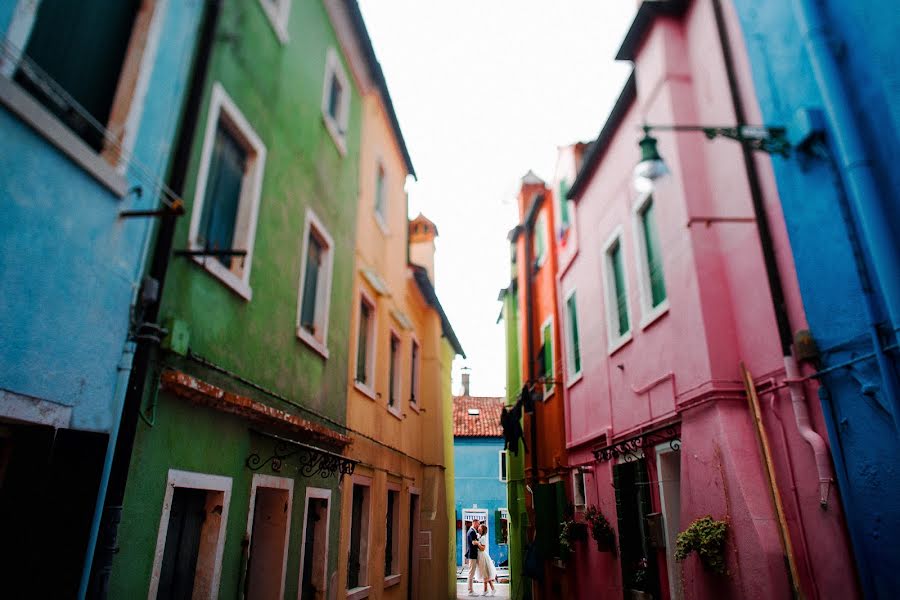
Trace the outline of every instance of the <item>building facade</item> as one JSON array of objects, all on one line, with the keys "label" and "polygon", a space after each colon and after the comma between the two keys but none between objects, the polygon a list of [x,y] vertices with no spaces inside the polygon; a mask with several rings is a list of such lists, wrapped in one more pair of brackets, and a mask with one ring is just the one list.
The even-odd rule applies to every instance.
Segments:
[{"label": "building facade", "polygon": [[453,398],[454,423],[455,511],[457,516],[455,534],[457,540],[456,563],[464,576],[467,572],[464,554],[466,548],[465,537],[473,518],[477,518],[488,527],[487,549],[496,566],[509,567],[509,514],[506,485],[508,478],[506,452],[503,448],[502,429],[499,422],[505,399],[490,397],[473,397],[465,393]]},{"label": "building facade", "polygon": [[178,203],[167,189],[171,149],[176,143],[203,11],[203,2],[131,2],[112,8],[101,2],[65,3],[8,0],[0,3],[0,196],[4,214],[0,221],[0,338],[0,526],[6,539],[20,541],[0,551],[0,571],[5,596],[76,598],[86,589],[134,348],[134,309],[155,220],[129,211],[152,211]]},{"label": "building facade", "polygon": [[139,405],[119,536],[121,545],[113,560],[107,596],[281,597],[326,598],[342,589],[337,580],[342,496],[341,476],[355,466],[345,453],[351,442],[346,425],[347,364],[350,358],[350,334],[363,94],[372,76],[367,36],[361,36],[355,2],[282,2],[201,3],[221,9],[212,29],[206,70],[194,73],[201,81],[195,134],[190,138],[183,198],[185,212],[172,233],[172,252],[163,281],[159,320],[167,335],[152,353],[146,387]]},{"label": "building facade", "polygon": [[881,1],[756,3],[738,0],[733,3],[740,20],[763,121],[785,126],[796,151],[796,160],[775,162],[774,170],[809,327],[817,348],[810,357],[818,370],[819,392],[862,587],[867,598],[891,598],[900,595],[900,558],[885,549],[882,540],[900,536],[900,482],[894,465],[900,446],[900,393],[897,336],[900,309],[898,248],[900,175],[890,163],[900,150],[900,92],[897,69],[889,65],[898,52],[895,6]]},{"label": "building facade", "polygon": [[[668,126],[762,122],[736,17],[728,2],[698,0],[691,2],[643,2],[617,56],[636,66],[568,193],[577,208],[580,248],[559,281],[560,317],[565,323],[563,353],[570,474],[567,489],[577,506],[597,508],[612,525],[617,543],[602,550],[589,539],[577,547],[569,564],[580,582],[579,597],[646,595],[655,598],[788,597],[859,597],[841,505],[827,450],[823,417],[809,366],[799,364],[792,337],[807,325],[772,170],[772,159],[728,138],[709,140],[699,131],[667,131]],[[727,525],[719,576],[692,555],[676,561],[676,536],[707,515]],[[633,184],[632,173],[637,161],[640,124],[652,124],[669,173],[641,192]]]}]

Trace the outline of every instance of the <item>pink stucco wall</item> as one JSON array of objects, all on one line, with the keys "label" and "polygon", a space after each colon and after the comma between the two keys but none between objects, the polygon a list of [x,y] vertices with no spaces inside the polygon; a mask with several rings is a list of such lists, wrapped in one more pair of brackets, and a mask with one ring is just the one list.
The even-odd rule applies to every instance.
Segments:
[{"label": "pink stucco wall", "polygon": [[[654,191],[655,216],[662,250],[668,310],[648,323],[639,293],[637,227],[633,207],[640,198],[631,185],[631,172],[639,156],[640,123],[727,125],[736,122],[710,0],[695,0],[683,18],[657,17],[636,58],[637,95],[577,205],[578,252],[558,282],[561,299],[576,289],[583,376],[566,390],[567,441],[570,465],[594,465],[586,477],[588,504],[597,504],[613,523],[616,512],[611,482],[611,463],[596,463],[589,449],[662,422],[678,420],[681,425],[680,530],[700,515],[730,519],[729,576],[717,579],[705,574],[691,558],[684,563],[684,598],[790,598],[790,593],[774,511],[740,377],[740,362],[744,362],[760,386],[765,424],[772,448],[804,594],[810,598],[851,598],[858,595],[837,490],[832,488],[828,510],[820,508],[817,476],[812,451],[799,434],[784,381],[784,365],[757,230],[752,222],[687,223],[699,217],[753,217],[753,209],[739,144],[725,139],[708,140],[700,133],[654,132],[671,173]],[[604,243],[617,228],[621,229],[633,339],[609,353],[602,263]],[[793,331],[806,326],[769,157],[759,153],[757,162]],[[620,567],[612,556],[591,550],[577,555],[575,569],[607,575],[586,578],[582,597],[598,597],[620,587]],[[729,3],[724,4],[749,121],[760,122],[741,34]],[[813,386],[805,387],[814,428],[825,438],[821,409]]]}]

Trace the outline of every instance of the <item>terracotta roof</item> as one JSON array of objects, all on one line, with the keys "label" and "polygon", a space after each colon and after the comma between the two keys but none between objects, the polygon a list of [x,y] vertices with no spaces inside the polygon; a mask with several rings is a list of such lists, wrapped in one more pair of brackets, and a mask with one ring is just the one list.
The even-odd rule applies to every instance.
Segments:
[{"label": "terracotta roof", "polygon": [[[501,397],[488,397],[454,396],[453,403],[454,437],[502,437],[502,429],[500,423],[500,418],[505,400]],[[477,415],[469,413],[478,411]]]}]

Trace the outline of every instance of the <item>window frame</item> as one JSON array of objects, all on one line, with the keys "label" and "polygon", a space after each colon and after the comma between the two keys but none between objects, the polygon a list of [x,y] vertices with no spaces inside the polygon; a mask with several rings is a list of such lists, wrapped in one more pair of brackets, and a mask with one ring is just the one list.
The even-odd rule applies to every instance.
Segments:
[{"label": "window frame", "polygon": [[[565,326],[566,346],[566,379],[567,387],[571,386],[582,378],[584,367],[583,362],[584,356],[581,350],[581,340],[580,331],[578,324],[577,288],[573,288],[564,295],[563,309],[565,316],[564,322]],[[569,307],[569,301],[575,299],[575,317],[574,330]],[[579,360],[578,369],[574,371],[575,363],[575,359],[576,343]],[[579,331],[578,341],[575,340],[574,331]]]},{"label": "window frame", "polygon": [[[402,370],[403,356],[402,347],[403,345],[401,336],[391,326],[388,338],[389,342],[388,379],[387,377],[388,386],[387,391],[386,406],[387,410],[393,415],[398,418],[402,418]],[[396,340],[397,345],[396,354],[394,354],[393,344]],[[390,402],[393,395],[395,403]]]},{"label": "window frame", "polygon": [[[602,247],[602,268],[607,330],[607,349],[610,356],[631,340],[633,336],[634,325],[630,305],[629,290],[626,263],[626,259],[623,229],[620,224],[613,231]],[[625,301],[625,307],[629,328],[624,334],[618,334],[619,324],[617,291],[615,281],[614,268],[612,264],[612,251],[617,245],[622,255],[623,280]]]},{"label": "window frame", "polygon": [[[355,331],[355,342],[354,347],[356,351],[353,363],[353,380],[355,388],[373,400],[377,399],[376,392],[376,380],[375,357],[377,350],[377,302],[361,287],[357,304],[357,317]],[[363,303],[367,304],[372,312],[367,333],[366,366],[367,382],[362,382],[357,379],[360,337],[360,329]]]},{"label": "window frame", "polygon": [[[325,67],[321,111],[327,129],[341,156],[347,155],[346,134],[348,129],[349,121],[351,90],[349,81],[340,57],[334,47],[329,47],[326,52]],[[337,119],[330,114],[331,84],[333,77],[338,80],[344,92],[340,98]]]},{"label": "window frame", "polygon": [[[543,351],[545,355],[544,368],[544,372],[540,375],[545,376],[549,371],[551,380],[553,380],[556,371],[555,358],[555,345],[553,331],[554,316],[550,314],[541,325],[540,331]],[[547,401],[555,392],[556,385],[545,383],[543,387],[543,400]],[[550,333],[549,337],[550,349],[549,353],[550,361],[550,366],[548,370],[546,358],[547,353],[546,346],[547,340],[544,332],[549,328]]]},{"label": "window frame", "polygon": [[289,42],[288,24],[292,0],[271,0],[278,6],[272,6],[272,4],[266,0],[259,0],[260,5],[279,41],[283,45]]},{"label": "window frame", "polygon": [[[327,229],[312,209],[307,207],[301,250],[301,264],[298,291],[298,300],[296,326],[296,336],[327,360],[329,356],[328,343],[328,329],[330,314],[331,289],[333,274],[334,248],[334,241]],[[313,234],[324,247],[324,257],[320,269],[316,292],[314,325],[321,331],[321,336],[310,332],[302,326],[302,310],[306,279],[306,272],[310,238]]]},{"label": "window frame", "polygon": [[414,333],[410,338],[410,396],[408,404],[411,409],[418,413],[420,410],[420,391],[421,369],[421,360],[422,347]]},{"label": "window frame", "polygon": [[503,483],[507,483],[509,480],[508,475],[507,450],[499,450],[499,465],[498,480]]},{"label": "window frame", "polygon": [[[573,505],[576,510],[584,510],[587,504],[587,489],[585,477],[585,471],[580,467],[573,469],[572,473],[573,495]],[[581,496],[582,504],[577,503],[579,493],[579,480],[581,483]]]},{"label": "window frame", "polygon": [[215,137],[220,121],[224,121],[231,134],[246,146],[248,164],[242,182],[235,227],[235,241],[241,235],[245,239],[233,242],[233,246],[243,245],[247,253],[244,258],[241,276],[229,269],[214,257],[198,256],[190,257],[198,264],[248,302],[253,298],[250,278],[258,215],[261,197],[267,150],[264,144],[220,82],[216,81],[213,85],[207,113],[206,126],[197,179],[195,186],[188,242],[190,250],[203,250],[198,241],[199,228],[202,217]]},{"label": "window frame", "polygon": [[[665,270],[662,275],[665,297],[656,307],[652,306],[652,280],[650,276],[649,254],[647,249],[643,216],[648,206],[655,202],[652,191],[640,195],[632,208],[632,215],[636,256],[638,257],[637,263],[639,296],[641,305],[642,315],[639,326],[644,329],[659,318],[669,310],[669,298],[665,283]],[[659,222],[654,218],[654,224],[657,236],[659,236]]]},{"label": "window frame", "polygon": [[[381,230],[385,235],[389,232],[387,211],[389,200],[387,171],[382,160],[378,159],[376,162],[374,195],[373,210],[375,220]],[[379,210],[379,197],[381,200],[381,207]]]}]

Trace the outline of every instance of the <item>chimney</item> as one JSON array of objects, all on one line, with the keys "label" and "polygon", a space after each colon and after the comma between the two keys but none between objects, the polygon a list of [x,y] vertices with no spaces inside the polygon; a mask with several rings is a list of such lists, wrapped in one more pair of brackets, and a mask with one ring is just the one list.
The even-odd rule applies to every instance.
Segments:
[{"label": "chimney", "polygon": [[463,396],[470,397],[470,371],[468,367],[464,367],[461,375],[463,390]]},{"label": "chimney", "polygon": [[436,225],[420,213],[416,218],[409,222],[409,252],[410,262],[425,268],[432,283],[435,284],[434,261],[435,245],[434,241],[438,234]]}]

